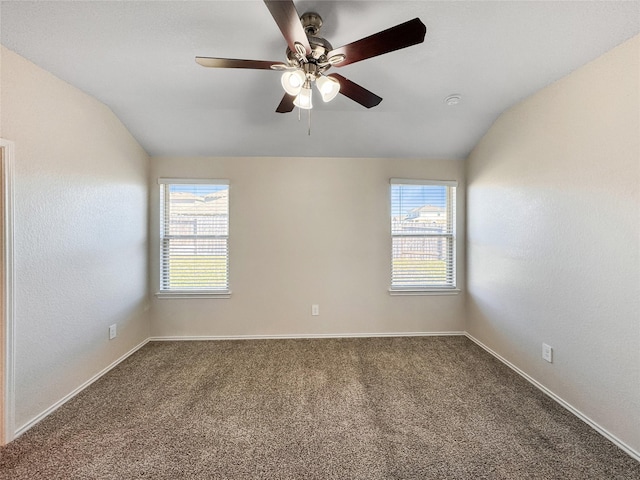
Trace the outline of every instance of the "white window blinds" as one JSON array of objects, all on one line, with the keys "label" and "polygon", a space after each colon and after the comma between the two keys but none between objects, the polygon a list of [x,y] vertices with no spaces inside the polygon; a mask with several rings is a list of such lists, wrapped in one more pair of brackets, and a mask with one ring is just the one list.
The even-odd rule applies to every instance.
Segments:
[{"label": "white window blinds", "polygon": [[160,292],[228,292],[229,189],[229,182],[225,180],[186,180],[160,179],[160,230],[161,243],[160,262]]},{"label": "white window blinds", "polygon": [[391,282],[391,290],[452,289],[456,287],[455,270],[455,212],[456,182],[391,179],[391,188],[392,277]]}]

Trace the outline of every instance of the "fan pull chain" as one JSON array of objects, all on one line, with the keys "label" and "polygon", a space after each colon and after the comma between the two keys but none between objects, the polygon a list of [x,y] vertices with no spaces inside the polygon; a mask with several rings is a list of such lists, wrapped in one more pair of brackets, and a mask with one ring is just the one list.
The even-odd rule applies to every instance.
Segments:
[{"label": "fan pull chain", "polygon": [[[312,135],[311,134],[311,109],[308,109],[308,136]],[[302,109],[298,107],[297,109],[298,113],[298,121],[301,121],[301,113]]]}]

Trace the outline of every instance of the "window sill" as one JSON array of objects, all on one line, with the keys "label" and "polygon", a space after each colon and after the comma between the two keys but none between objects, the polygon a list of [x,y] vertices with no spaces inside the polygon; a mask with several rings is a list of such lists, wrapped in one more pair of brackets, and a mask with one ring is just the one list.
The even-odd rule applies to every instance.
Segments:
[{"label": "window sill", "polygon": [[160,299],[183,299],[196,298],[201,299],[205,298],[216,299],[227,299],[231,297],[231,290],[225,290],[223,291],[204,291],[200,292],[190,291],[164,291],[158,292],[154,295]]},{"label": "window sill", "polygon": [[458,295],[461,291],[457,288],[432,288],[430,289],[389,289],[389,294],[392,296],[417,296],[442,295]]}]

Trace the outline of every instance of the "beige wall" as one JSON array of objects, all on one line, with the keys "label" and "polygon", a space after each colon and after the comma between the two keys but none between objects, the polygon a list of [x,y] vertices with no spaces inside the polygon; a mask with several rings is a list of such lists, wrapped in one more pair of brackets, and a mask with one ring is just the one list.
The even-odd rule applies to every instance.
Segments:
[{"label": "beige wall", "polygon": [[[8,50],[1,48],[0,137],[15,142],[14,215],[15,311],[15,424],[20,428],[148,337],[148,319],[144,308],[147,298],[147,259],[148,157],[115,116],[106,106]],[[118,324],[118,338],[108,341],[108,325]]]},{"label": "beige wall", "polygon": [[[389,296],[391,259],[389,196],[389,179],[393,177],[459,180],[458,276],[460,283],[464,285],[464,202],[463,163],[458,161],[322,158],[152,158],[151,163],[151,232],[158,232],[158,177],[226,178],[230,180],[230,285],[233,293],[230,299],[153,299],[151,312],[153,336],[197,336],[355,334],[462,331],[464,324],[464,296]],[[158,235],[151,235],[151,289],[158,289]],[[320,316],[311,316],[311,304],[320,304]]]},{"label": "beige wall", "polygon": [[[640,37],[636,37],[524,101],[502,115],[468,158],[468,332],[640,453],[640,145],[639,57]],[[552,365],[541,360],[541,345],[544,341],[554,347],[554,361]]]}]

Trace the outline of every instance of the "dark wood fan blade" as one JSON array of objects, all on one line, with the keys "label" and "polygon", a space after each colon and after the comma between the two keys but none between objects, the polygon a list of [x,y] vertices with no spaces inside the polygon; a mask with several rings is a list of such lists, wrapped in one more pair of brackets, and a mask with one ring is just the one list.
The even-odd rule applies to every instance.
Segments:
[{"label": "dark wood fan blade", "polygon": [[296,52],[295,43],[301,44],[305,49],[307,55],[311,53],[311,48],[307,37],[294,4],[292,0],[263,0],[269,10],[276,23],[280,29],[292,52]]},{"label": "dark wood fan blade", "polygon": [[257,69],[265,69],[270,70],[272,65],[280,64],[283,62],[254,60],[230,59],[224,58],[202,57],[196,57],[196,62],[204,67],[223,68],[234,68]]},{"label": "dark wood fan blade", "polygon": [[335,49],[328,53],[327,57],[331,57],[338,54],[342,54],[346,56],[345,60],[334,65],[340,67],[363,60],[387,53],[423,42],[426,32],[426,27],[419,18],[415,19],[408,21],[354,42]]},{"label": "dark wood fan blade", "polygon": [[353,82],[338,74],[332,74],[328,77],[332,77],[339,81],[340,85],[340,93],[360,104],[367,108],[371,108],[378,105],[382,100],[382,98],[361,86]]},{"label": "dark wood fan blade", "polygon": [[295,96],[285,93],[281,101],[276,110],[277,113],[286,113],[291,112],[294,108],[294,103]]}]

